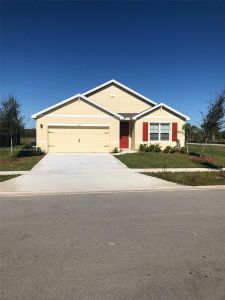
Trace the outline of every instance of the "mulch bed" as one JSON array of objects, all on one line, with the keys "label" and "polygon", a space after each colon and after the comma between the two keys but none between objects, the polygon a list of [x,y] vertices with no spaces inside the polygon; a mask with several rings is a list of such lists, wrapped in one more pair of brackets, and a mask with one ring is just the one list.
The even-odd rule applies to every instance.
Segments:
[{"label": "mulch bed", "polygon": [[215,160],[214,158],[207,156],[192,156],[191,155],[190,160],[194,161],[203,162],[214,162]]}]

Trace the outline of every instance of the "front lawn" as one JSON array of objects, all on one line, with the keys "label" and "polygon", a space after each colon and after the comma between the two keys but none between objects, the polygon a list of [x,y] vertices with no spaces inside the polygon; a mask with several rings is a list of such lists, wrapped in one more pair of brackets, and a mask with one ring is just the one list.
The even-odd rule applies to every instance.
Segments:
[{"label": "front lawn", "polygon": [[18,174],[16,175],[0,175],[0,182],[1,182],[17,177],[21,175]]},{"label": "front lawn", "polygon": [[43,154],[39,156],[21,157],[12,157],[14,158],[0,160],[0,171],[21,171],[30,170],[43,158]]},{"label": "front lawn", "polygon": [[176,168],[187,168],[210,167],[214,168],[221,167],[225,167],[225,146],[212,146],[213,152],[213,157],[211,151],[211,146],[206,146],[205,157],[202,158],[197,155],[201,153],[202,146],[197,145],[190,145],[188,150],[196,153],[196,155],[190,155],[178,153],[167,153],[159,152],[161,153],[151,152],[145,152],[133,153],[118,155],[114,156],[130,168]]},{"label": "front lawn", "polygon": [[13,154],[11,157],[10,148],[8,147],[0,147],[0,171],[20,171],[30,170],[42,159],[44,155],[32,156],[27,156],[19,157],[17,156],[19,152],[23,147],[23,145],[13,146]]},{"label": "front lawn", "polygon": [[143,174],[155,177],[180,184],[194,186],[218,185],[225,185],[225,172],[217,172],[211,171],[213,172],[178,172],[174,173],[170,172],[154,173],[143,173]]},{"label": "front lawn", "polygon": [[[214,146],[207,145],[205,148],[204,152],[203,154],[207,157],[212,158],[210,159],[214,160],[217,165],[225,167],[225,145],[218,146],[216,145],[212,145]],[[189,151],[200,155],[203,147],[202,145],[189,145]]]}]

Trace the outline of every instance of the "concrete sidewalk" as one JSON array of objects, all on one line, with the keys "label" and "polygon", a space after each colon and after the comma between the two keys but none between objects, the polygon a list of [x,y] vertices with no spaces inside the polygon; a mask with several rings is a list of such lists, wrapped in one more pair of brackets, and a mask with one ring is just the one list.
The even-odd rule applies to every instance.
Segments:
[{"label": "concrete sidewalk", "polygon": [[148,168],[144,169],[131,169],[135,172],[142,173],[148,172],[150,173],[167,172],[206,172],[217,171],[217,172],[221,170],[221,171],[225,171],[225,168],[220,169],[204,168]]},{"label": "concrete sidewalk", "polygon": [[[204,168],[146,168],[140,169],[132,168],[128,168],[129,170],[134,172],[137,173],[142,173],[148,172],[152,173],[165,172],[202,172],[221,171],[225,171],[225,168],[220,169]],[[31,171],[0,171],[0,175],[17,175],[17,174],[21,175],[28,174],[35,171],[36,172],[40,171],[39,170],[39,166],[37,166],[38,168],[35,168]],[[74,169],[73,171],[67,169],[63,171],[67,174],[70,173],[77,173]],[[111,172],[111,170],[109,167],[108,171]],[[46,172],[49,172],[49,170],[46,170]],[[107,172],[107,170],[103,170],[106,172]]]}]

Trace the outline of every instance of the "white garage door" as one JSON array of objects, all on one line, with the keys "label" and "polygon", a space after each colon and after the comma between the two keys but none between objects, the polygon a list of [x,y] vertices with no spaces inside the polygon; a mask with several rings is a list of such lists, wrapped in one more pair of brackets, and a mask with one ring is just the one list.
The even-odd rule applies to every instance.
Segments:
[{"label": "white garage door", "polygon": [[48,148],[49,152],[109,152],[109,128],[107,127],[49,127],[48,132]]}]

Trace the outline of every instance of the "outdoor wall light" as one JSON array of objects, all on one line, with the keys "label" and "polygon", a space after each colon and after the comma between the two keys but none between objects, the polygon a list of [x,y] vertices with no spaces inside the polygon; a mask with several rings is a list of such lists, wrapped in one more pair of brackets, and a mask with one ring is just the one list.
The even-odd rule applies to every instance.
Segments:
[{"label": "outdoor wall light", "polygon": [[41,123],[40,126],[41,130],[43,127],[43,125]]}]

